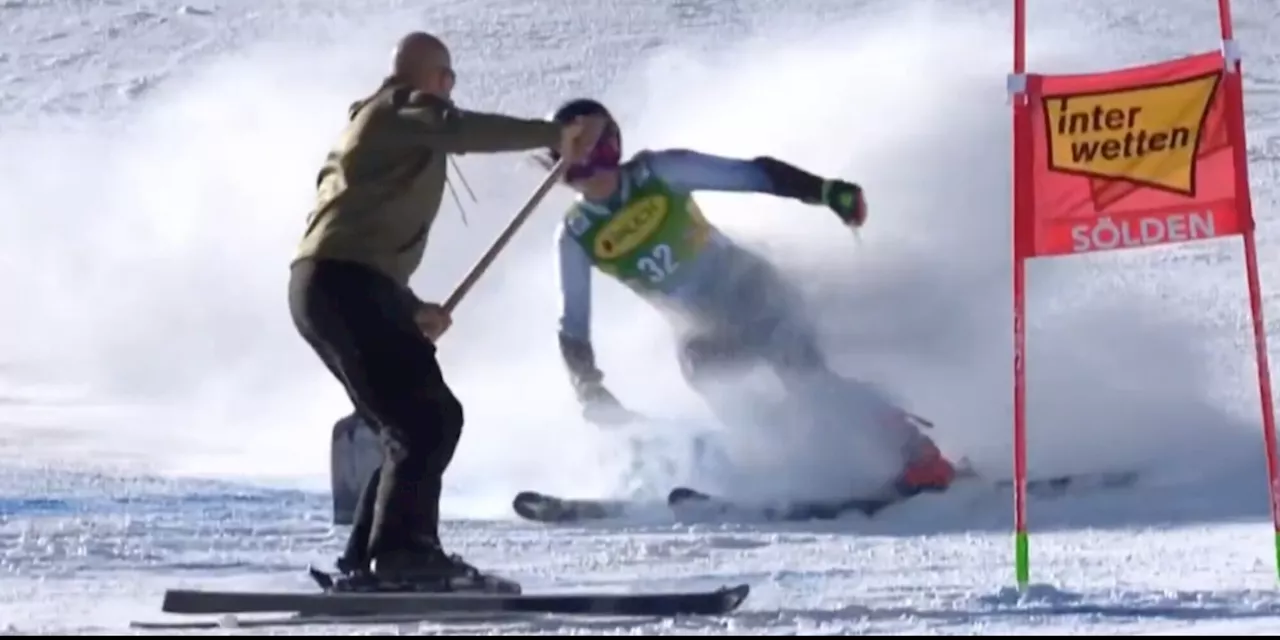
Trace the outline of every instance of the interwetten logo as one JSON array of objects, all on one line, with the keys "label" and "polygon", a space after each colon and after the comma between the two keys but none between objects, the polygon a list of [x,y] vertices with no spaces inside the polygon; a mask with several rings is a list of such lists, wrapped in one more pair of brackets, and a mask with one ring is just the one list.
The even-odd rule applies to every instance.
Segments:
[{"label": "interwetten logo", "polygon": [[1204,127],[1221,75],[1217,72],[1170,83],[1099,93],[1043,97],[1049,153],[1048,163],[1051,170],[1107,180],[1118,180],[1188,196],[1195,196],[1195,167]]}]

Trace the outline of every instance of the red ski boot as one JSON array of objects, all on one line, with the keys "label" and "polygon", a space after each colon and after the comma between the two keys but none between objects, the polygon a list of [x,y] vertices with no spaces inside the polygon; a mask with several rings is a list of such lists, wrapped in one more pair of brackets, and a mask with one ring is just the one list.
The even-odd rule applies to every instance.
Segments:
[{"label": "red ski boot", "polygon": [[904,420],[904,427],[910,431],[905,449],[907,460],[906,466],[894,485],[903,496],[911,496],[924,492],[941,492],[947,490],[956,477],[957,471],[954,465],[943,455],[931,438],[923,434],[915,421],[908,415]]}]

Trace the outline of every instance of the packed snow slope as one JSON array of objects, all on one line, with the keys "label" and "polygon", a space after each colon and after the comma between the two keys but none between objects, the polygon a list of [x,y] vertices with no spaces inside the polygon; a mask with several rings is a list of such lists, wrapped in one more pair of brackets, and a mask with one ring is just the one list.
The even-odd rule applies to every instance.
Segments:
[{"label": "packed snow slope", "polygon": [[[1005,94],[1011,3],[813,0],[785,6],[760,0],[514,3],[480,0],[412,5],[360,2],[65,2],[10,0],[0,5],[0,294],[5,324],[0,336],[0,620],[11,632],[118,633],[129,619],[154,617],[165,586],[306,588],[300,566],[336,556],[344,534],[327,525],[327,430],[349,408],[341,392],[291,330],[283,298],[288,260],[308,206],[315,171],[353,101],[378,83],[392,40],[409,27],[439,31],[454,47],[462,105],[539,116],[570,96],[599,96],[618,112],[628,150],[673,145],[738,156],[769,154],[865,185],[873,219],[856,241],[822,211],[760,196],[707,195],[707,215],[737,238],[770,254],[802,283],[839,368],[872,381],[939,425],[937,439],[993,475],[1007,475],[1010,442],[1009,131]],[[971,633],[1275,633],[1280,623],[1241,252],[1237,239],[1033,264],[1030,276],[1031,469],[1037,473],[1140,467],[1151,481],[1137,490],[1031,503],[1033,590],[1013,593],[1008,496],[967,493],[922,499],[880,519],[783,526],[645,521],[555,531],[511,521],[505,504],[524,487],[588,496],[659,490],[690,477],[750,493],[854,472],[839,441],[777,428],[720,434],[762,454],[735,471],[631,459],[625,436],[601,433],[578,418],[556,351],[551,227],[569,195],[557,190],[461,308],[439,354],[469,416],[465,438],[447,481],[448,544],[476,563],[522,579],[528,589],[670,589],[749,581],[756,589],[741,615],[723,620],[589,624],[558,620],[424,630],[443,633]],[[1031,65],[1042,71],[1094,71],[1216,48],[1214,1],[1043,1],[1030,10]],[[608,383],[626,403],[666,419],[652,435],[679,457],[693,432],[715,426],[678,377],[668,332],[654,313],[616,285],[597,279],[595,336]],[[1280,169],[1280,36],[1271,2],[1239,0],[1234,10],[1245,57],[1250,164],[1268,318],[1278,318],[1277,180]],[[446,203],[415,287],[424,298],[445,298],[541,177],[520,156],[459,158],[479,202]]]}]

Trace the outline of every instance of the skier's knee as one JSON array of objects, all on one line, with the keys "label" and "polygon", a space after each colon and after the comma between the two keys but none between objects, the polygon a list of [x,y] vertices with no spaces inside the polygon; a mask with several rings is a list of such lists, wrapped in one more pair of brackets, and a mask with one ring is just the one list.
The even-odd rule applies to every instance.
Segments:
[{"label": "skier's knee", "polygon": [[720,373],[725,373],[731,368],[732,356],[723,344],[716,340],[701,338],[695,338],[687,341],[682,345],[679,360],[681,372],[687,382],[694,386]]},{"label": "skier's knee", "polygon": [[773,363],[779,368],[807,374],[823,374],[828,372],[828,366],[820,348],[815,333],[804,320],[797,318],[788,318],[779,322],[770,338],[769,349]]}]

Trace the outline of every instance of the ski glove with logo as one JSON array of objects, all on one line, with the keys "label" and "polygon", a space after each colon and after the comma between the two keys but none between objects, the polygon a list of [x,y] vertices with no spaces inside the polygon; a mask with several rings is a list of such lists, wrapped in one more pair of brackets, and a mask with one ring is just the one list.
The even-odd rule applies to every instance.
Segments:
[{"label": "ski glove with logo", "polygon": [[767,177],[770,184],[769,193],[782,197],[793,198],[809,204],[823,204],[833,211],[848,226],[855,229],[864,224],[866,217],[866,204],[861,187],[856,184],[841,180],[825,180],[814,174],[772,157],[762,156],[750,161]]},{"label": "ski glove with logo", "polygon": [[825,180],[822,186],[822,202],[832,210],[846,225],[856,229],[865,223],[867,215],[866,205],[862,190],[858,185],[840,180]]}]

